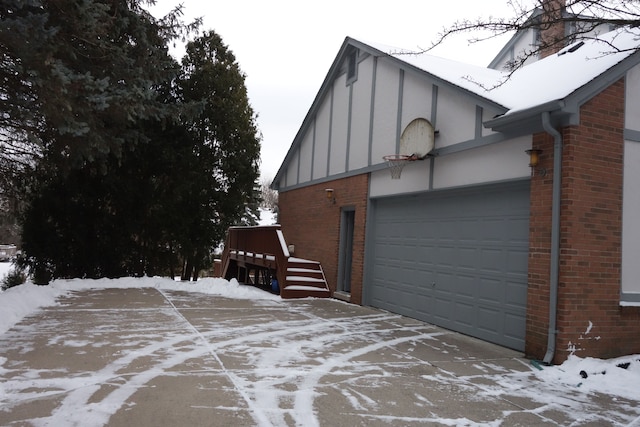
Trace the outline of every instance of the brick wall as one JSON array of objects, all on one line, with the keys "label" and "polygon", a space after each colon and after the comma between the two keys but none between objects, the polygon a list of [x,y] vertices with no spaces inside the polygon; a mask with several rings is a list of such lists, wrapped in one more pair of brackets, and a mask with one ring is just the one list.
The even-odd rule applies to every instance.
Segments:
[{"label": "brick wall", "polygon": [[[368,196],[368,174],[351,177],[283,192],[279,196],[279,219],[286,242],[295,245],[295,256],[320,261],[332,292],[336,290],[338,275],[338,260],[340,231],[341,209],[346,207],[355,208],[355,224],[352,260],[351,285],[351,302],[361,304],[364,257],[364,244],[367,202]],[[327,201],[325,189],[334,188],[335,205]]]},{"label": "brick wall", "polygon": [[[624,80],[620,80],[581,107],[580,126],[574,126],[563,129],[563,161],[558,312],[557,321],[556,362],[562,362],[572,352],[582,357],[588,356],[605,358],[640,352],[640,308],[620,308],[621,269],[622,184],[623,178]],[[534,147],[544,150],[540,165],[551,170],[549,176],[532,178],[529,271],[529,281],[526,353],[538,359],[544,355],[548,325],[550,227],[553,139],[546,135],[535,135]]]}]

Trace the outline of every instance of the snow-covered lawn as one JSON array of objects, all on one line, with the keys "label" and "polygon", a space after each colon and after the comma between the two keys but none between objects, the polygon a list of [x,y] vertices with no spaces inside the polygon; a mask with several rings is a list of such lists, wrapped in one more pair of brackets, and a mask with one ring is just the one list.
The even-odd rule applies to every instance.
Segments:
[{"label": "snow-covered lawn", "polygon": [[[517,415],[527,415],[537,422],[554,425],[613,425],[640,426],[640,354],[607,361],[572,356],[561,366],[538,368],[516,355],[493,360],[476,358],[459,335],[393,314],[326,300],[283,301],[275,295],[220,279],[205,279],[192,284],[157,278],[56,281],[44,287],[25,284],[0,293],[0,342],[11,342],[29,337],[45,337],[44,348],[64,352],[70,360],[109,345],[103,334],[121,333],[127,335],[126,350],[107,354],[108,363],[93,370],[70,365],[62,374],[35,367],[22,369],[24,362],[12,360],[10,354],[24,354],[35,350],[26,348],[0,349],[0,420],[15,407],[49,398],[59,406],[47,416],[35,417],[27,422],[37,426],[104,426],[126,413],[135,413],[130,398],[137,393],[150,393],[164,378],[178,375],[176,369],[205,356],[216,362],[215,374],[223,373],[227,397],[235,396],[238,402],[210,402],[209,406],[194,402],[189,411],[211,410],[248,413],[246,419],[237,419],[237,425],[282,426],[338,425],[345,420],[362,425],[416,425],[432,423],[443,425],[510,425]],[[131,324],[131,330],[112,319],[102,326],[100,316],[110,313],[74,305],[78,292],[91,295],[94,289],[119,295],[119,289],[133,296],[122,310],[135,310],[136,295],[156,295],[162,308],[142,313],[164,316],[167,323]],[[70,316],[88,320],[70,334],[50,309],[51,323],[44,332],[29,324],[30,315],[42,314],[46,307],[57,307]],[[191,301],[207,301],[211,306],[224,299],[228,317],[212,319]],[[212,387],[214,368],[198,365],[190,375],[199,377],[200,388]],[[92,339],[79,341],[73,337],[83,328],[90,329]],[[443,416],[441,407],[449,405],[456,416]],[[279,313],[270,323],[257,318]],[[164,328],[177,324],[183,328],[180,333]],[[336,403],[342,406],[323,412],[318,410]],[[499,356],[501,350],[492,346],[488,351]],[[484,408],[482,414],[472,413],[475,407]]]}]

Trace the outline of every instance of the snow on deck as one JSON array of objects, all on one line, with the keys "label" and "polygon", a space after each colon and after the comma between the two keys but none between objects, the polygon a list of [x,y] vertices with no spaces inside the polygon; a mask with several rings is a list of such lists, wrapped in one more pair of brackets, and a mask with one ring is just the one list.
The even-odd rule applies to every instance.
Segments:
[{"label": "snow on deck", "polygon": [[285,287],[286,290],[301,291],[314,291],[329,292],[329,290],[325,288],[321,288],[312,286],[298,285],[290,285]]},{"label": "snow on deck", "polygon": [[286,279],[291,282],[296,282],[323,283],[326,281],[323,279],[319,278],[315,278],[303,276],[287,276]]},{"label": "snow on deck", "polygon": [[316,261],[305,259],[297,258],[293,257],[289,257],[289,261],[291,262],[300,263],[319,264],[321,264],[317,261]]}]

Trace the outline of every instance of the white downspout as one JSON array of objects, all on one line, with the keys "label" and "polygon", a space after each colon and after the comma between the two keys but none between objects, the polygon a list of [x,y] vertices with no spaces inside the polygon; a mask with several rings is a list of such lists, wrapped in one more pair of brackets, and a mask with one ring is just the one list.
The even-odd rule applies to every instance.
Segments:
[{"label": "white downspout", "polygon": [[544,130],[554,138],[552,200],[552,218],[551,237],[550,260],[550,273],[549,282],[550,286],[549,309],[549,322],[547,350],[542,362],[551,365],[556,351],[557,324],[558,289],[559,279],[560,225],[562,162],[563,141],[561,133],[551,125],[549,112],[544,112],[541,117]]}]

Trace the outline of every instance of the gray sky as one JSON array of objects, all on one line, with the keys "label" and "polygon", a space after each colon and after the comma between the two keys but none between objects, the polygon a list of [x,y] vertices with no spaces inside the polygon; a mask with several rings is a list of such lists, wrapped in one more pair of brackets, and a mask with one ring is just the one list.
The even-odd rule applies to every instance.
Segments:
[{"label": "gray sky", "polygon": [[[182,0],[185,7],[185,18],[203,17],[203,30],[213,30],[221,36],[235,56],[243,72],[247,75],[246,84],[251,105],[258,115],[258,126],[263,135],[261,172],[264,179],[273,179],[290,146],[342,43],[347,36],[366,42],[375,42],[407,49],[428,47],[441,29],[459,19],[485,16],[510,15],[506,0],[458,0],[447,2],[428,0],[400,0],[390,1],[368,0],[326,0],[322,2],[306,2],[298,0],[228,0],[222,1]],[[490,62],[508,38],[468,45],[467,35],[446,42],[431,54],[468,63],[485,66]],[[159,0],[154,13],[162,13],[177,4],[177,0]]]}]

